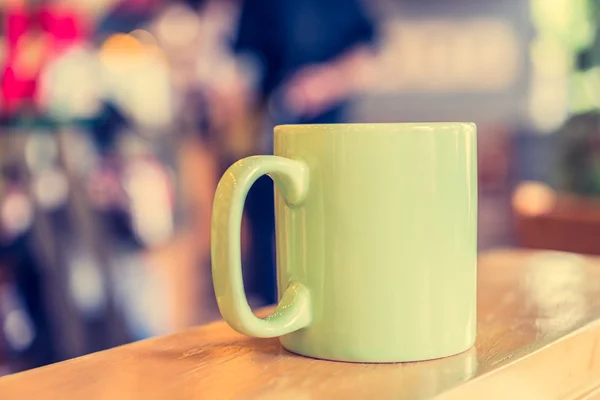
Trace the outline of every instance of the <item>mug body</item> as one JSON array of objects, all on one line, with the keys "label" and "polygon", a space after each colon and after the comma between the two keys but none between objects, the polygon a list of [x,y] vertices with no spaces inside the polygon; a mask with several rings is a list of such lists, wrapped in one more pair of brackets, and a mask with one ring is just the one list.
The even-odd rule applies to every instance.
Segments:
[{"label": "mug body", "polygon": [[465,351],[474,344],[476,324],[477,185],[476,128],[472,123],[402,123],[384,124],[287,125],[275,127],[275,155],[304,161],[309,167],[309,191],[302,204],[290,207],[276,190],[276,239],[279,293],[283,292],[290,282],[297,281],[309,288],[313,320],[309,326],[280,338],[282,345],[290,351],[315,358],[360,362],[397,362],[423,360],[444,357]]}]

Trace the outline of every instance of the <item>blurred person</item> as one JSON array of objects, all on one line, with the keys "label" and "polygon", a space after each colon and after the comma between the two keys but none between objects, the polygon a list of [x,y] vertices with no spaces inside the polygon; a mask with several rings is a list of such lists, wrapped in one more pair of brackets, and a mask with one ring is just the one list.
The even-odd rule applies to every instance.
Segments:
[{"label": "blurred person", "polygon": [[217,315],[210,277],[210,219],[214,192],[216,187],[218,150],[221,146],[217,144],[222,123],[227,120],[220,118],[223,114],[215,111],[224,105],[212,96],[216,93],[210,88],[226,82],[232,59],[229,46],[235,25],[235,7],[232,1],[222,0],[181,0],[165,5],[148,28],[163,51],[171,70],[175,110],[175,131],[179,132],[179,184],[186,224],[190,239],[185,235],[179,237],[177,242],[172,244],[178,248],[176,262],[177,268],[170,268],[177,296],[173,297],[176,322],[175,326],[180,328],[214,319]]},{"label": "blurred person", "polygon": [[[268,123],[258,139],[258,145],[252,152],[272,153],[272,126],[280,124],[338,123],[344,121],[351,97],[362,87],[372,61],[372,44],[375,34],[374,25],[358,0],[242,0],[239,23],[234,49],[248,70],[246,86],[255,91],[256,109],[265,111]],[[247,198],[247,214],[251,227],[251,253],[250,268],[252,276],[247,277],[247,291],[258,293],[268,304],[276,301],[274,238],[274,201],[273,184],[269,177],[262,177],[255,183]]]}]

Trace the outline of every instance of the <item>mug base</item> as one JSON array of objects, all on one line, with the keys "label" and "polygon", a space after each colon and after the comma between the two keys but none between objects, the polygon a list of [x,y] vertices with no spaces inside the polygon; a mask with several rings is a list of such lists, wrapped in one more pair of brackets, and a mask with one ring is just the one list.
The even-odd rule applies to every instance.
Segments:
[{"label": "mug base", "polygon": [[281,342],[282,347],[291,353],[301,356],[319,360],[337,362],[368,364],[388,364],[403,363],[427,361],[436,360],[456,356],[468,353],[474,346],[474,342],[465,348],[465,347],[445,353],[437,355],[429,355],[421,357],[404,357],[400,356],[394,357],[385,356],[381,357],[375,356],[338,355],[321,353],[321,352],[306,351],[303,349],[298,349],[293,346],[289,346]]}]

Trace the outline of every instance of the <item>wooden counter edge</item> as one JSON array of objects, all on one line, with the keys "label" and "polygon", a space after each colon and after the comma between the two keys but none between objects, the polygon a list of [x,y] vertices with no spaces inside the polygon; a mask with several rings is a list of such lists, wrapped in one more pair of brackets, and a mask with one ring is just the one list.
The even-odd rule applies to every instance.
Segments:
[{"label": "wooden counter edge", "polygon": [[526,349],[512,356],[512,360],[499,368],[487,371],[480,376],[459,385],[439,395],[439,399],[447,400],[462,399],[479,399],[484,392],[487,399],[520,398],[531,400],[545,400],[553,398],[568,399],[592,399],[588,395],[600,396],[600,320],[596,320],[557,340],[551,342],[529,354],[524,354]]}]

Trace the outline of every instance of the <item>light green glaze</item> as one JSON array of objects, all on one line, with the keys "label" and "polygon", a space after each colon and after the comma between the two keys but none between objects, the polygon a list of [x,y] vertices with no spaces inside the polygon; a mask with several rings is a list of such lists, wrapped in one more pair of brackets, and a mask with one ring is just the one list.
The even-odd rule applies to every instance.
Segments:
[{"label": "light green glaze", "polygon": [[[252,157],[237,162],[224,175],[218,187],[213,208],[212,233],[213,276],[219,308],[230,325],[240,332],[259,337],[281,336],[281,344],[291,351],[316,358],[360,362],[394,362],[422,360],[447,356],[466,350],[474,344],[476,319],[476,243],[477,221],[476,126],[468,123],[424,123],[420,124],[353,124],[280,126],[275,128],[275,156]],[[254,316],[245,298],[241,275],[239,236],[243,202],[251,184],[262,174],[270,174],[277,184],[276,209],[278,283],[281,300],[274,314],[263,320]]]}]

